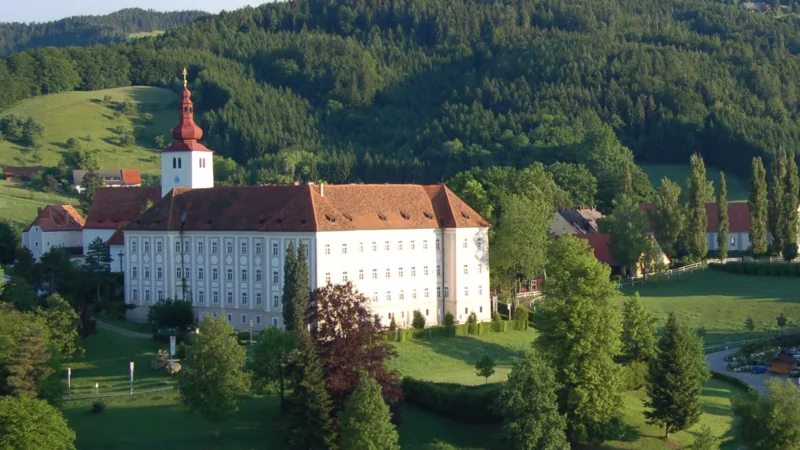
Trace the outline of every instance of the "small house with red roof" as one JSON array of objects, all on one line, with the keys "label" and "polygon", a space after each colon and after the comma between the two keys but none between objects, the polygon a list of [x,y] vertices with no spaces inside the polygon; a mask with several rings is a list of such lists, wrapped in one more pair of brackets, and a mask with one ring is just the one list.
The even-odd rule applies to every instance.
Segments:
[{"label": "small house with red roof", "polygon": [[49,205],[39,209],[36,219],[23,230],[22,237],[22,245],[29,249],[37,260],[53,247],[61,247],[74,254],[80,255],[82,246],[82,231],[84,220],[72,205]]},{"label": "small house with red roof", "polygon": [[[114,169],[112,170],[98,170],[97,172],[103,187],[137,187],[142,185],[141,171],[132,169]],[[82,186],[84,178],[89,171],[84,170],[73,170],[73,184],[75,189],[79,194],[83,190]]]},{"label": "small house with red roof", "polygon": [[[645,255],[642,255],[642,260],[634,267],[629,267],[613,258],[610,245],[610,234],[600,233],[602,234],[576,234],[575,237],[586,240],[598,261],[610,266],[612,275],[639,277],[644,275],[645,268],[644,259]],[[657,263],[665,266],[669,265],[670,261],[666,254],[659,248],[659,254]]]},{"label": "small house with red roof", "polygon": [[770,362],[770,369],[772,374],[788,375],[798,364],[798,360],[792,355],[788,353],[783,352],[774,358]]},{"label": "small house with red roof", "polygon": [[18,180],[29,181],[32,176],[40,172],[40,168],[36,167],[4,166],[4,175],[6,180]]}]

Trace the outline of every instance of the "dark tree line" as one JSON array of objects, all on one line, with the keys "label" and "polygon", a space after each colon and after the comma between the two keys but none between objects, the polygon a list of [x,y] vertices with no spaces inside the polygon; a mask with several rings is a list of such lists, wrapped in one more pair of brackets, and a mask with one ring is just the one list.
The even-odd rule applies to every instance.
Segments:
[{"label": "dark tree line", "polygon": [[[188,64],[194,97],[202,108],[208,145],[247,170],[233,166],[228,183],[272,183],[295,179],[330,181],[439,182],[469,168],[497,165],[516,167],[559,161],[592,166],[585,149],[600,146],[629,148],[639,162],[682,163],[698,152],[709,165],[746,177],[752,157],[767,156],[781,145],[790,154],[797,153],[800,72],[795,54],[800,50],[800,28],[795,17],[747,13],[738,5],[707,0],[630,2],[621,0],[599,0],[578,4],[561,0],[529,0],[507,3],[468,0],[356,1],[305,0],[265,5],[202,18],[155,39],[85,48],[38,48],[0,59],[0,107],[43,93],[133,85],[176,86],[181,68]],[[610,184],[593,170],[600,191]],[[598,192],[600,198],[614,198],[608,193]]]}]

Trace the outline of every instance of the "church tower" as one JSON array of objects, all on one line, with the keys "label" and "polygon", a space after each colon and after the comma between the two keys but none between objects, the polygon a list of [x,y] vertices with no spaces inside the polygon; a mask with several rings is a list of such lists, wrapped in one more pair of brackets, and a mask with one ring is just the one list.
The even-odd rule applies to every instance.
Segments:
[{"label": "church tower", "polygon": [[171,135],[176,142],[161,152],[161,175],[162,197],[166,196],[175,187],[196,189],[203,188],[210,188],[214,186],[213,163],[213,152],[198,142],[203,137],[203,132],[195,123],[193,119],[193,104],[191,100],[191,94],[187,86],[187,70],[183,69],[184,86],[178,123],[171,131]]}]

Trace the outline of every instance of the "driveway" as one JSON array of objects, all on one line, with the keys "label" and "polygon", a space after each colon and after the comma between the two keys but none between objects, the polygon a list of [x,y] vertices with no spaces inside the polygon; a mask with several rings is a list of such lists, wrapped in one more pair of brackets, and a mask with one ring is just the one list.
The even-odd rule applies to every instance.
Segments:
[{"label": "driveway", "polygon": [[730,351],[723,351],[706,354],[706,360],[711,371],[722,373],[740,380],[755,388],[758,392],[763,394],[765,391],[765,382],[770,379],[774,378],[782,380],[788,379],[786,376],[778,375],[773,375],[769,373],[761,374],[756,374],[740,372],[731,372],[727,371],[728,362],[724,360],[724,357],[731,352],[735,351],[735,348]]}]

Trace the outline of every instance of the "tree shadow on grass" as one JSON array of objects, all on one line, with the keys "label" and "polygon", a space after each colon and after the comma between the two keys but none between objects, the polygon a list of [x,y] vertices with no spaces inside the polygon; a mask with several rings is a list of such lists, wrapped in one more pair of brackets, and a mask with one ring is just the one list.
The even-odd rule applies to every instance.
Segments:
[{"label": "tree shadow on grass", "polygon": [[439,354],[471,364],[473,364],[484,355],[489,355],[499,364],[511,364],[517,358],[521,358],[525,352],[510,348],[494,343],[484,341],[467,336],[460,336],[452,338],[436,338],[429,340],[424,340],[418,341],[419,344]]}]

